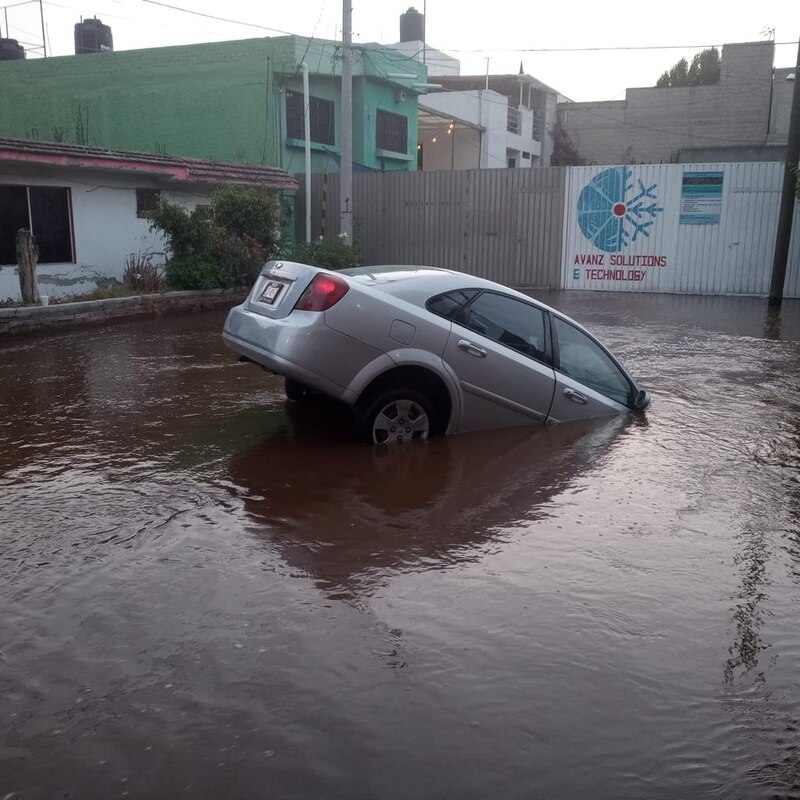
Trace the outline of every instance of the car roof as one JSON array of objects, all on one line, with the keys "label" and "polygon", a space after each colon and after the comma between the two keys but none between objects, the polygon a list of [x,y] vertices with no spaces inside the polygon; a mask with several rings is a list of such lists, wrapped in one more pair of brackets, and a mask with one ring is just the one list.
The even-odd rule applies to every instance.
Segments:
[{"label": "car roof", "polygon": [[386,294],[423,306],[430,297],[446,292],[461,289],[476,289],[500,291],[549,310],[553,309],[523,293],[487,279],[449,269],[419,265],[378,265],[341,270],[341,274],[347,275],[354,282],[374,289]]}]

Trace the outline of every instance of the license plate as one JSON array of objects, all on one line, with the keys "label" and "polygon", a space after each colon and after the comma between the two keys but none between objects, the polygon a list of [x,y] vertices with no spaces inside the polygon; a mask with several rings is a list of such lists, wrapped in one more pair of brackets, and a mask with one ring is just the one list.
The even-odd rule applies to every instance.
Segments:
[{"label": "license plate", "polygon": [[282,283],[271,281],[266,286],[259,299],[262,302],[270,304],[274,304],[280,293],[283,287]]}]

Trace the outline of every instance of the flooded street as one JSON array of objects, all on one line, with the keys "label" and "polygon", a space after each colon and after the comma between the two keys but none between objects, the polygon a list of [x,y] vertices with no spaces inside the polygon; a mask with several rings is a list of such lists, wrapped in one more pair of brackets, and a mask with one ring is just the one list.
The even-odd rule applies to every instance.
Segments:
[{"label": "flooded street", "polygon": [[583,425],[470,434],[385,451],[350,443],[346,418],[329,406],[302,409],[285,403],[282,380],[237,360],[221,343],[222,311],[0,342],[0,800],[84,798],[314,798],[404,800],[411,798],[800,798],[800,301],[786,302],[781,316],[769,316],[765,300],[564,293],[537,296],[574,316],[602,338],[654,397],[646,416]]}]

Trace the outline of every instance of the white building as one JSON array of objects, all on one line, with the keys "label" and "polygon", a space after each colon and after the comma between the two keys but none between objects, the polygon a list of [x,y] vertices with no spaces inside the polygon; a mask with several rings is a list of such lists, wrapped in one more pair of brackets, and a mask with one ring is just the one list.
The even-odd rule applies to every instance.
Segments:
[{"label": "white building", "polygon": [[127,256],[152,253],[156,264],[164,261],[164,241],[150,229],[148,212],[153,209],[160,195],[189,209],[208,202],[213,189],[223,184],[259,185],[276,190],[297,190],[297,184],[284,170],[245,165],[26,140],[0,139],[0,300],[20,298],[16,253],[16,233],[21,227],[34,231],[40,251],[37,273],[41,294],[55,296],[86,293],[109,279],[121,280]]},{"label": "white building", "polygon": [[552,152],[552,130],[555,123],[557,103],[567,100],[553,89],[520,70],[520,75],[462,75],[459,60],[430,46],[425,42],[425,16],[414,8],[409,8],[400,18],[400,42],[387,45],[410,59],[424,63],[427,68],[430,93],[419,98],[419,143],[417,149],[417,165],[423,171],[441,170],[548,167]]},{"label": "white building", "polygon": [[533,115],[529,109],[523,109],[516,120],[515,130],[509,130],[509,112],[507,98],[494,91],[474,90],[435,93],[420,100],[420,133],[419,140],[420,160],[423,170],[502,168],[514,167],[527,168],[539,163],[541,156],[541,142],[532,137]]},{"label": "white building", "polygon": [[419,125],[418,168],[425,171],[495,168],[527,168],[550,165],[552,149],[552,131],[555,125],[557,104],[568,100],[552,88],[523,72],[521,65],[519,75],[461,76],[459,61],[448,54],[430,47],[425,41],[425,16],[412,7],[400,16],[400,42],[388,45],[406,57],[425,64],[432,92],[419,98]]},{"label": "white building", "polygon": [[442,87],[420,98],[420,160],[422,170],[497,168],[525,168],[549,166],[552,152],[552,130],[555,120],[557,103],[564,99],[556,91],[529,75],[439,76],[435,81]]}]

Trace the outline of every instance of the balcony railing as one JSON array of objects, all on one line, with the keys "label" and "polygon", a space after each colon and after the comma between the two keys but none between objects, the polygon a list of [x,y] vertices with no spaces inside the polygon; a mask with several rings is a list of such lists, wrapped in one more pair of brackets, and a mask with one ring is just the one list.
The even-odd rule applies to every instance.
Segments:
[{"label": "balcony railing", "polygon": [[537,141],[541,141],[541,120],[539,115],[534,111],[532,118],[532,124],[531,135],[532,139]]},{"label": "balcony railing", "polygon": [[520,109],[516,107],[508,106],[507,127],[507,131],[511,133],[520,134]]}]

